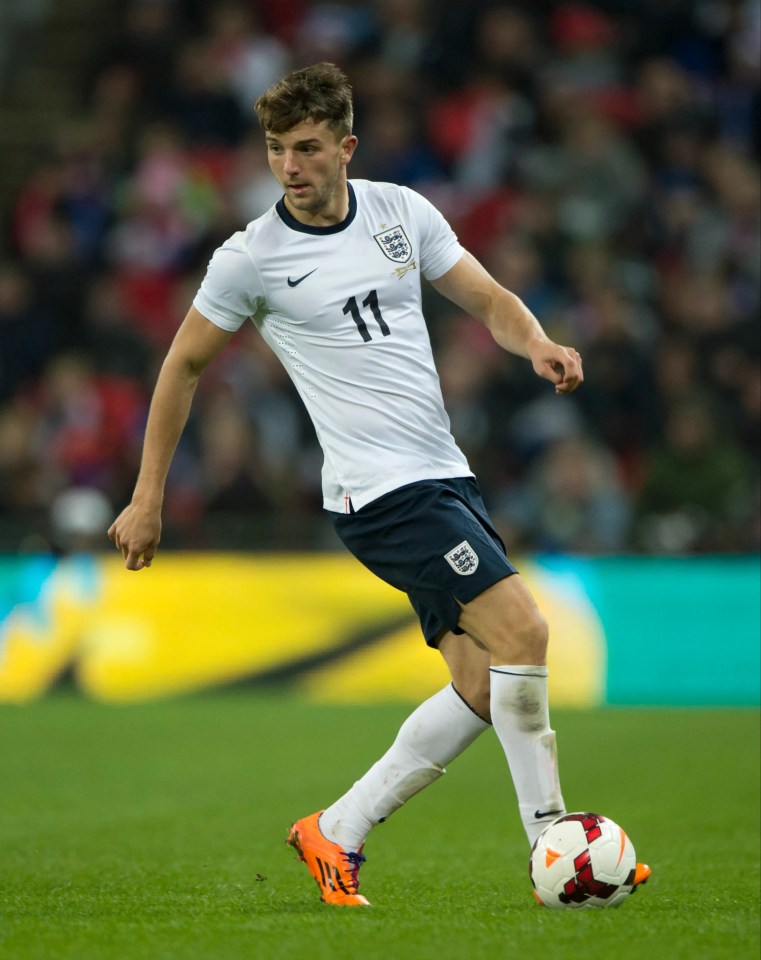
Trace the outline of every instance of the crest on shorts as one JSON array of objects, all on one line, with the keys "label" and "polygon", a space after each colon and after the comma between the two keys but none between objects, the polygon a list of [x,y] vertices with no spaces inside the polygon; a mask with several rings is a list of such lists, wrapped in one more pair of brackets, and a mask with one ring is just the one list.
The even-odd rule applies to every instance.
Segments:
[{"label": "crest on shorts", "polygon": [[410,258],[412,254],[412,246],[401,225],[397,225],[373,236],[385,255],[391,260],[397,263],[406,263]]},{"label": "crest on shorts", "polygon": [[479,559],[476,553],[467,541],[464,541],[446,554],[444,557],[457,574],[465,576],[470,575],[478,568]]}]

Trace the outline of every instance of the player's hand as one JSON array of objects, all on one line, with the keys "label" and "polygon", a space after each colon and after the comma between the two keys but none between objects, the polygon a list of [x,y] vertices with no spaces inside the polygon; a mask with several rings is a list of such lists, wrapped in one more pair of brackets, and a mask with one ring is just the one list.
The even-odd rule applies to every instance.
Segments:
[{"label": "player's hand", "polygon": [[108,536],[124,557],[126,569],[136,571],[150,566],[157,550],[161,535],[161,518],[160,507],[153,509],[132,503],[124,509],[108,530]]},{"label": "player's hand", "polygon": [[558,345],[550,341],[534,341],[529,348],[529,357],[537,375],[554,383],[556,394],[565,394],[573,392],[584,380],[581,357],[575,349]]}]

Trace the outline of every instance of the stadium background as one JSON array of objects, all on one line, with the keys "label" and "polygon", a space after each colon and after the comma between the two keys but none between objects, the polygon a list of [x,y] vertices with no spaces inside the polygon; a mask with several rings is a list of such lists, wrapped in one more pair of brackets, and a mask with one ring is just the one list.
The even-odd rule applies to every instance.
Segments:
[{"label": "stadium background", "polygon": [[[415,644],[405,602],[374,584],[337,558],[339,546],[320,509],[319,450],[291,384],[251,328],[243,331],[204,378],[168,481],[162,551],[156,569],[133,583],[103,556],[105,526],[131,495],[150,393],[158,365],[217,244],[277,199],[250,104],[281,72],[325,57],[343,65],[354,83],[359,144],[351,175],[410,184],[438,204],[469,248],[537,313],[552,337],[579,347],[588,380],[575,396],[558,401],[521,361],[502,354],[482,328],[429,290],[426,304],[445,397],[456,436],[472,462],[498,526],[547,607],[553,627],[559,702],[757,702],[759,495],[759,134],[758,5],[734,0],[593,3],[267,2],[5,0],[0,51],[3,225],[0,264],[0,551],[0,695],[12,700],[35,695],[97,648],[144,653],[148,695],[260,674],[286,681],[367,646],[375,677],[403,654],[415,683],[398,684],[397,696],[416,696],[442,676]],[[271,623],[294,578],[314,597],[298,638],[267,652],[266,630],[288,637],[287,625]],[[225,623],[253,625],[204,669],[186,651],[229,629],[214,625],[215,597],[225,597]],[[717,630],[732,635],[737,652],[736,680],[716,685],[710,659]],[[176,586],[189,567],[204,590],[169,616],[162,572]],[[656,676],[644,662],[653,642],[670,650]],[[160,670],[138,623],[146,624],[169,660]],[[338,679],[332,681],[365,696],[365,685]],[[276,585],[249,601],[261,578]],[[354,601],[336,585],[356,581]],[[381,680],[376,695],[392,695],[394,685]]]}]

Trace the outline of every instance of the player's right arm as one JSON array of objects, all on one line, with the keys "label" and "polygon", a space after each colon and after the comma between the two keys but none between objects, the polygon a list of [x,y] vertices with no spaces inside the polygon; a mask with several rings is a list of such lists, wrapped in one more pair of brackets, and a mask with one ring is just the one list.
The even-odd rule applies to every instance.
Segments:
[{"label": "player's right arm", "polygon": [[108,536],[124,556],[126,569],[138,570],[150,565],[157,549],[161,533],[161,511],[166,479],[177,444],[188,418],[192,399],[202,370],[223,350],[233,334],[213,324],[192,306],[175,337],[162,366],[152,398],[146,429],[140,470],[131,502],[116,519],[108,531]]}]

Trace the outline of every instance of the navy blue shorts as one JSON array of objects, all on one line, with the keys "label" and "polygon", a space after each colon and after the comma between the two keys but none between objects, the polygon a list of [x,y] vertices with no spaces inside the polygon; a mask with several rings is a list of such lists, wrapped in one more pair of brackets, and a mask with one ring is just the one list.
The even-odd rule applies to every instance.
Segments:
[{"label": "navy blue shorts", "polygon": [[407,594],[419,618],[427,645],[435,647],[443,631],[463,632],[458,626],[460,603],[468,603],[496,582],[518,572],[507,558],[504,545],[491,523],[474,477],[414,482],[381,497],[355,512],[331,514],[337,534],[349,550],[369,569],[384,581]]}]

